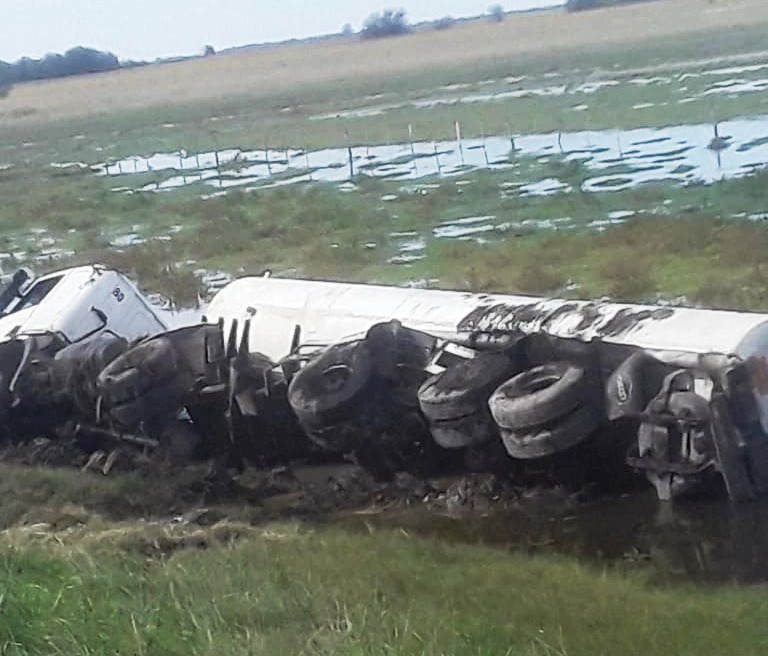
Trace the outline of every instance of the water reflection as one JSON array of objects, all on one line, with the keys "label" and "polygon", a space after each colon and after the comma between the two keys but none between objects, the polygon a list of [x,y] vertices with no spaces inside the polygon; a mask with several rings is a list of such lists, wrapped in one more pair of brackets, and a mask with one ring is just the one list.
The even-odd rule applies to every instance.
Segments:
[{"label": "water reflection", "polygon": [[342,524],[355,529],[365,525],[390,528],[395,527],[428,537],[456,542],[479,543],[536,553],[561,553],[591,561],[650,565],[657,580],[687,580],[699,583],[727,583],[753,584],[768,582],[768,502],[733,505],[723,500],[701,500],[678,504],[660,504],[650,491],[573,507],[557,507],[550,504],[524,503],[517,510],[481,515],[456,515],[440,514],[421,507],[386,511],[378,514],[346,515],[340,519]]},{"label": "water reflection", "polygon": [[[685,125],[667,127],[532,134],[515,137],[497,136],[458,141],[422,142],[305,151],[296,149],[251,151],[234,149],[190,155],[185,152],[128,158],[94,167],[102,175],[124,177],[146,172],[165,172],[166,178],[142,187],[142,191],[163,191],[201,182],[216,188],[278,186],[306,181],[347,182],[352,175],[362,174],[395,180],[413,180],[442,175],[454,175],[473,170],[507,170],[516,168],[518,155],[539,158],[555,155],[584,164],[589,174],[580,188],[585,191],[607,191],[627,189],[646,182],[669,181],[678,184],[713,181],[746,175],[768,162],[768,115],[720,122],[716,128],[709,124]],[[520,180],[526,195],[569,193],[573,187],[544,173],[541,179]],[[728,142],[727,150],[713,151],[711,144],[717,135]]]}]

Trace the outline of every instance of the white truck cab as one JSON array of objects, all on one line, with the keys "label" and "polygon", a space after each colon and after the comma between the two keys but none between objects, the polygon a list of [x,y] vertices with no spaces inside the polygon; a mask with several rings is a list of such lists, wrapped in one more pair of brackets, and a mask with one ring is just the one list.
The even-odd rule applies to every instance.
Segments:
[{"label": "white truck cab", "polygon": [[134,285],[124,274],[100,265],[86,265],[67,269],[47,274],[25,283],[10,296],[9,302],[0,312],[0,342],[45,334],[56,335],[69,344],[79,342],[104,331],[132,340],[168,330],[166,324]]}]

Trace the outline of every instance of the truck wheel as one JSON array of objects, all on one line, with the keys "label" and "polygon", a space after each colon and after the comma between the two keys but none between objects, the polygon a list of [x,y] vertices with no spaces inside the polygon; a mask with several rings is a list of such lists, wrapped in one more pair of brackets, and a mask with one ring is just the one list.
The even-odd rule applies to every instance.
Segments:
[{"label": "truck wheel", "polygon": [[504,445],[510,456],[521,459],[530,459],[546,457],[566,450],[575,446],[594,432],[601,422],[599,414],[590,406],[581,406],[552,425],[529,429],[526,433],[502,429],[501,434]]},{"label": "truck wheel", "polygon": [[489,414],[487,409],[483,408],[475,414],[455,419],[429,422],[429,430],[435,442],[444,449],[455,449],[483,444],[493,439],[498,439],[498,431]]},{"label": "truck wheel", "polygon": [[586,373],[584,369],[565,361],[558,361],[537,366],[518,374],[499,387],[491,396],[488,404],[493,418],[502,430],[523,433],[528,429],[553,423],[576,409],[586,398],[590,390],[586,380]]},{"label": "truck wheel", "polygon": [[474,358],[462,361],[440,373],[432,376],[423,383],[418,392],[419,404],[424,415],[432,422],[462,418],[477,413],[481,408],[485,410],[490,395],[513,371],[513,364],[508,356],[502,354],[480,353]]},{"label": "truck wheel", "polygon": [[177,371],[177,360],[174,348],[168,339],[157,338],[141,342],[113,360],[99,375],[98,387],[116,403],[134,398],[138,394],[155,386],[161,381],[170,377]]},{"label": "truck wheel", "polygon": [[84,342],[76,343],[59,350],[54,357],[51,372],[55,393],[72,402],[77,410],[85,417],[92,419],[94,414],[98,396],[97,379],[102,370],[127,350],[128,344],[126,340],[111,333],[102,333]]},{"label": "truck wheel", "polygon": [[367,389],[372,371],[371,359],[367,344],[363,340],[331,346],[310,362],[293,377],[288,389],[288,397],[291,407],[305,430],[313,431],[338,424],[354,416],[359,410]]}]

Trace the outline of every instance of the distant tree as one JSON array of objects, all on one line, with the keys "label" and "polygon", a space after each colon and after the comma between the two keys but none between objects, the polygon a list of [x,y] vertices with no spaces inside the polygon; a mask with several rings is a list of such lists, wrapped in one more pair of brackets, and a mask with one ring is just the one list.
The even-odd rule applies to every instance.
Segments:
[{"label": "distant tree", "polygon": [[449,16],[444,17],[439,19],[434,22],[433,26],[435,30],[442,30],[450,28],[455,25],[456,21],[453,17]]},{"label": "distant tree", "polygon": [[392,10],[386,10],[380,13],[371,14],[365,21],[361,34],[363,38],[378,38],[402,35],[410,32],[411,28],[405,16],[405,11],[401,9],[396,11]]},{"label": "distant tree", "polygon": [[60,68],[64,75],[74,75],[86,73],[92,73],[103,72],[113,70],[120,68],[120,62],[114,54],[107,52],[103,52],[90,48],[80,47],[76,47],[69,50],[62,56],[54,55],[53,58],[62,57],[58,61]]},{"label": "distant tree", "polygon": [[114,54],[83,47],[75,47],[63,54],[49,54],[38,60],[25,57],[13,64],[0,62],[0,84],[5,86],[19,82],[38,80],[114,70],[121,67],[120,62]]},{"label": "distant tree", "polygon": [[636,2],[649,1],[647,0],[567,0],[565,6],[566,10],[571,12],[587,10],[605,7],[617,6]]},{"label": "distant tree", "polygon": [[149,62],[145,61],[129,60],[125,60],[121,62],[121,69],[128,69],[140,67],[145,66],[149,64]]},{"label": "distant tree", "polygon": [[567,11],[572,12],[580,11],[589,9],[596,8],[604,4],[601,0],[567,0],[565,7]]},{"label": "distant tree", "polygon": [[346,23],[342,28],[342,29],[341,33],[345,36],[351,36],[354,32],[352,25],[350,23]]},{"label": "distant tree", "polygon": [[205,57],[212,56],[216,54],[215,48],[211,45],[205,45],[204,49],[203,54]]},{"label": "distant tree", "polygon": [[10,86],[14,81],[13,72],[13,66],[6,62],[0,60],[0,87],[6,88]]},{"label": "distant tree", "polygon": [[503,8],[500,4],[495,4],[490,6],[488,10],[488,14],[492,22],[503,22],[505,18],[505,12]]}]

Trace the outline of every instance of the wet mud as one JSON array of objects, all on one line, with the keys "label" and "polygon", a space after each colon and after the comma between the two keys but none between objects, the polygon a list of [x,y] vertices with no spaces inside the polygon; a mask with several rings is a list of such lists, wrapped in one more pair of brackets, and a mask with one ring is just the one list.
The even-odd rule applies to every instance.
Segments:
[{"label": "wet mud", "polygon": [[[240,473],[218,470],[207,462],[172,468],[134,449],[124,449],[110,459],[110,453],[96,457],[75,443],[39,439],[23,445],[7,446],[0,453],[2,466],[36,466],[76,468],[79,476],[129,476],[155,484],[161,479],[172,491],[169,496],[140,503],[121,499],[83,500],[84,507],[100,516],[117,521],[136,519],[193,527],[240,523],[242,532],[269,521],[293,519],[313,525],[336,525],[352,531],[395,530],[439,541],[485,545],[526,553],[565,554],[597,565],[645,570],[656,583],[688,581],[706,585],[727,583],[760,584],[768,583],[768,502],[734,505],[719,497],[659,504],[652,490],[633,484],[607,491],[580,484],[578,474],[564,480],[563,473],[569,465],[575,472],[581,468],[577,461],[559,463],[558,484],[543,471],[453,473],[424,477],[402,472],[385,481],[378,480],[359,466],[343,462],[298,463],[267,469],[247,468]],[[81,515],[57,512],[50,525],[60,529],[86,521]],[[168,549],[186,548],[194,533],[187,530]],[[36,521],[47,521],[50,510],[39,509],[30,515]]]}]

